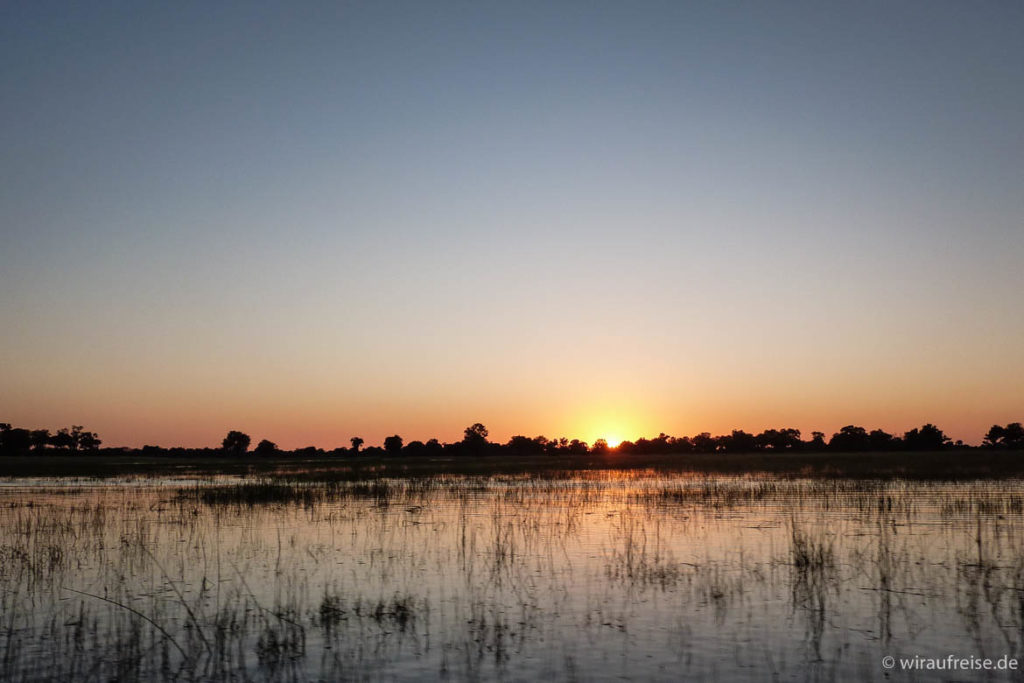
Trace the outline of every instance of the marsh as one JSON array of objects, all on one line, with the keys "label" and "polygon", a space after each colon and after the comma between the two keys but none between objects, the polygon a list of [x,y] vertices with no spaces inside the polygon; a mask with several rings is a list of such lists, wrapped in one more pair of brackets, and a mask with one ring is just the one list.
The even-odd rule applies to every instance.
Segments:
[{"label": "marsh", "polygon": [[[418,680],[434,678],[524,680],[715,680],[912,678],[911,673],[883,669],[882,657],[1020,657],[1024,648],[1024,500],[1019,481],[922,482],[610,470],[491,476],[444,475],[351,481],[308,473],[180,478],[6,480],[0,490],[0,674],[2,680]],[[965,672],[967,679],[1000,678],[1014,672]]]}]

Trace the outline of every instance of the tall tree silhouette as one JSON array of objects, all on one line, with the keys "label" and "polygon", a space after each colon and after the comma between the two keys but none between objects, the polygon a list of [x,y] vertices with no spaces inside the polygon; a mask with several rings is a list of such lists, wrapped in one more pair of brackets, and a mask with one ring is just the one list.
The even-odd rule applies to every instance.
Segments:
[{"label": "tall tree silhouette", "polygon": [[489,433],[486,427],[480,423],[475,423],[464,430],[464,437],[463,441],[468,444],[476,444],[485,443]]},{"label": "tall tree silhouette", "polygon": [[54,447],[60,450],[67,451],[71,451],[75,450],[77,443],[76,435],[72,434],[70,429],[65,427],[58,429],[57,433],[51,438],[51,442]]},{"label": "tall tree silhouette", "polygon": [[986,434],[984,438],[983,445],[990,447],[1013,449],[1024,449],[1024,425],[1019,422],[1015,422],[1006,425],[1005,427],[997,424],[992,426]]},{"label": "tall tree silhouette", "polygon": [[1004,445],[1012,449],[1024,449],[1024,426],[1019,421],[1005,425],[1003,437]]},{"label": "tall tree silhouette", "polygon": [[94,451],[98,449],[102,442],[94,432],[80,430],[77,436],[77,444],[79,449],[85,451]]},{"label": "tall tree silhouette", "polygon": [[952,440],[940,429],[933,424],[927,423],[919,429],[915,428],[905,433],[903,438],[904,446],[909,450],[939,450],[948,444]]},{"label": "tall tree silhouette", "polygon": [[475,423],[464,430],[464,436],[462,444],[466,451],[476,454],[482,453],[488,446],[487,437],[489,433],[486,427],[480,423]]},{"label": "tall tree silhouette", "polygon": [[227,453],[237,455],[244,454],[247,450],[251,441],[250,436],[238,430],[230,430],[222,442],[222,448]]}]

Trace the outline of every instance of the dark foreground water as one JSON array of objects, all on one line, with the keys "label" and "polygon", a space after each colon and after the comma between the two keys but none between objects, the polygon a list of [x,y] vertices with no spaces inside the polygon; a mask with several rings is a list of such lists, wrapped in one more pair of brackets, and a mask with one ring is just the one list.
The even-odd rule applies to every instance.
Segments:
[{"label": "dark foreground water", "polygon": [[445,678],[456,680],[1010,680],[1021,676],[1009,667],[1024,658],[1024,499],[1019,482],[932,484],[851,480],[793,480],[612,471],[546,478],[434,478],[363,483],[262,480],[104,482],[9,481],[0,486],[0,680],[417,680]]}]

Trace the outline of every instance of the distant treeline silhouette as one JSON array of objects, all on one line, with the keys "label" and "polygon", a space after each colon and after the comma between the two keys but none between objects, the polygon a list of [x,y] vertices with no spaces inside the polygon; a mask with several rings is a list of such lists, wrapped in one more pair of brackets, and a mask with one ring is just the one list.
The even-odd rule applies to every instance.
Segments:
[{"label": "distant treeline silhouette", "polygon": [[[505,443],[490,442],[488,429],[478,422],[466,428],[462,441],[442,443],[437,439],[405,442],[399,434],[385,438],[382,445],[363,448],[365,441],[359,437],[351,437],[349,446],[325,450],[312,446],[285,452],[264,438],[250,451],[251,437],[242,431],[230,430],[219,448],[195,448],[146,446],[140,449],[118,448],[99,449],[101,442],[97,435],[78,426],[60,429],[54,435],[44,429],[31,430],[0,423],[0,454],[9,455],[97,452],[139,453],[146,455],[245,455],[272,456],[289,454],[299,456],[331,455],[336,456],[412,456],[568,455],[708,453],[862,452],[934,451],[949,449],[974,449],[960,441],[953,442],[941,429],[930,423],[906,432],[901,436],[890,434],[880,429],[869,431],[862,427],[847,425],[826,440],[824,432],[813,431],[809,440],[802,439],[800,430],[791,428],[767,429],[756,435],[739,429],[718,437],[705,432],[689,437],[675,437],[662,433],[658,437],[624,441],[612,448],[603,438],[589,444],[578,439],[514,436]],[[1002,426],[994,424],[985,435],[981,449],[1024,450],[1024,427],[1019,421]]]},{"label": "distant treeline silhouette", "polygon": [[8,423],[0,423],[0,451],[6,454],[13,453],[53,451],[63,453],[97,451],[102,442],[94,432],[86,431],[79,425],[59,429],[55,434],[46,429],[34,429],[14,428]]}]

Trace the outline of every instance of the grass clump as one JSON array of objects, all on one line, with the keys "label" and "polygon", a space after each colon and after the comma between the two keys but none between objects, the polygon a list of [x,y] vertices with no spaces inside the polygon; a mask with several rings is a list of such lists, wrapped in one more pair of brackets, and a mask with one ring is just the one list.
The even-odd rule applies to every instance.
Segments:
[{"label": "grass clump", "polygon": [[791,560],[794,567],[800,571],[821,571],[835,567],[833,542],[823,534],[813,535],[791,521]]}]

